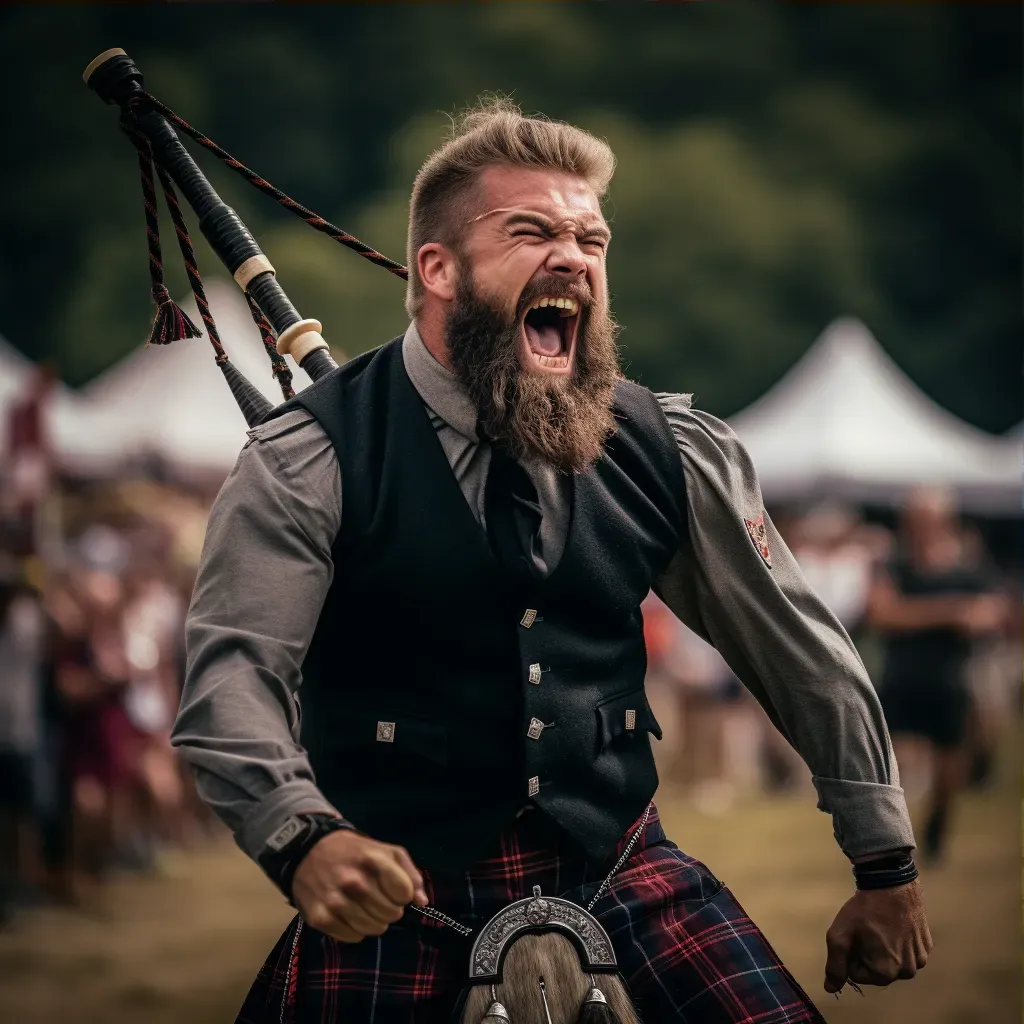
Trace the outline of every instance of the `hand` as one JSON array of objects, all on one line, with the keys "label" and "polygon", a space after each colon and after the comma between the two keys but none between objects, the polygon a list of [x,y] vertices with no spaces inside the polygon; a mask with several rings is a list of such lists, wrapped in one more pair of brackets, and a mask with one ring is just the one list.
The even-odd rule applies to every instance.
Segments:
[{"label": "hand", "polygon": [[829,993],[839,992],[847,982],[885,987],[897,979],[910,979],[926,965],[933,943],[928,925],[919,879],[894,888],[858,891],[840,910],[826,936],[827,956],[824,988]]},{"label": "hand", "polygon": [[405,905],[413,901],[422,906],[428,903],[422,876],[404,848],[376,841],[355,831],[332,832],[316,843],[298,865],[292,883],[293,899],[303,918],[310,926],[342,942],[355,943],[368,936],[381,936],[390,925],[402,917]]}]

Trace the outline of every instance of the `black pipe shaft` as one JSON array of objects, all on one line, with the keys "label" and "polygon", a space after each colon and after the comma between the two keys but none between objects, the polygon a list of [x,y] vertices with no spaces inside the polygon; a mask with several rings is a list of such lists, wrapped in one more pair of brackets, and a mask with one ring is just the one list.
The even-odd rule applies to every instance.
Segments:
[{"label": "black pipe shaft", "polygon": [[[122,52],[116,52],[92,71],[86,82],[105,102],[119,106],[130,121],[134,120],[150,141],[154,160],[165,169],[199,219],[199,226],[215,253],[232,275],[246,260],[264,254],[237,213],[222,200],[182,143],[172,125],[158,112],[145,106],[146,94],[141,73],[132,59]],[[250,281],[247,290],[279,336],[302,318],[272,273],[266,271]],[[314,350],[300,364],[315,379],[337,366],[325,350]],[[310,362],[310,358],[318,351],[327,355]]]}]

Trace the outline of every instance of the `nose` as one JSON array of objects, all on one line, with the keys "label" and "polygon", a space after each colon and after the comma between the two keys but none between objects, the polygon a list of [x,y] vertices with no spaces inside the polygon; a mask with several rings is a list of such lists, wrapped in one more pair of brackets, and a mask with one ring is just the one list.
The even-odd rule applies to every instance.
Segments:
[{"label": "nose", "polygon": [[588,263],[574,236],[572,239],[560,238],[553,245],[546,261],[546,270],[553,275],[569,280],[581,279],[586,275]]}]

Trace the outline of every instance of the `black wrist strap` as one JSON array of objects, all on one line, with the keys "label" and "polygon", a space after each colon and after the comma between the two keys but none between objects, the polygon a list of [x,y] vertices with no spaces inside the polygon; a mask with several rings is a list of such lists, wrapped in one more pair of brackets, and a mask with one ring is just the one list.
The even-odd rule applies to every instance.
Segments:
[{"label": "black wrist strap", "polygon": [[892,888],[914,881],[918,876],[918,870],[911,854],[895,854],[873,860],[854,864],[853,871],[857,888],[861,890]]},{"label": "black wrist strap", "polygon": [[334,832],[344,830],[358,831],[353,824],[338,816],[320,813],[296,815],[301,827],[294,839],[280,850],[267,849],[258,859],[260,866],[280,890],[293,907],[292,885],[296,869],[315,844],[321,839]]}]

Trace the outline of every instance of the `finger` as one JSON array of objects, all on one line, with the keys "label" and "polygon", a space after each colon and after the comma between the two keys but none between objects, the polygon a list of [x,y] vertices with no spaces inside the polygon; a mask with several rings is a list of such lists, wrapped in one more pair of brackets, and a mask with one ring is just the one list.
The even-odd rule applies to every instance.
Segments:
[{"label": "finger", "polygon": [[334,911],[334,916],[345,925],[364,936],[379,936],[384,934],[390,924],[388,920],[378,918],[370,914],[361,906],[350,901],[345,901],[345,905]]},{"label": "finger", "polygon": [[353,929],[339,922],[334,922],[329,929],[320,929],[330,937],[340,942],[352,944],[362,941],[365,936]]},{"label": "finger", "polygon": [[353,871],[342,875],[338,882],[338,892],[352,903],[359,906],[372,917],[387,923],[394,923],[403,916],[404,907],[387,898],[383,893],[375,876]]},{"label": "finger", "polygon": [[415,902],[422,906],[428,905],[428,901],[422,874],[417,868],[408,852],[403,847],[394,847],[394,853],[395,857],[400,866],[404,869],[412,882],[415,891],[413,898]]},{"label": "finger", "polygon": [[859,958],[855,958],[850,962],[849,973],[849,980],[857,984],[881,987],[886,987],[896,980],[898,973],[898,968],[894,968],[891,972],[880,970],[875,966],[867,963]]},{"label": "finger", "polygon": [[339,919],[324,905],[319,904],[303,917],[308,926],[339,941],[351,943],[359,941],[364,937]]},{"label": "finger", "polygon": [[330,895],[325,901],[326,910],[330,917],[332,926],[339,923],[343,926],[357,932],[362,936],[383,934],[390,922],[384,919],[378,918],[370,914],[356,902],[348,899],[338,891]]},{"label": "finger", "polygon": [[912,953],[909,958],[904,960],[897,975],[898,980],[909,980],[915,977],[917,972],[916,958]]},{"label": "finger", "polygon": [[845,933],[834,931],[830,929],[826,936],[827,954],[824,985],[825,991],[830,993],[839,992],[845,984],[849,975],[850,939]]},{"label": "finger", "polygon": [[380,884],[380,889],[387,898],[398,904],[405,905],[412,901],[415,894],[414,884],[408,873],[390,854],[383,852],[376,852],[370,855],[367,866],[374,873]]}]

